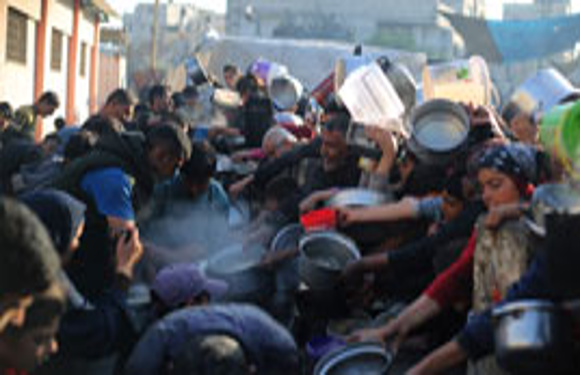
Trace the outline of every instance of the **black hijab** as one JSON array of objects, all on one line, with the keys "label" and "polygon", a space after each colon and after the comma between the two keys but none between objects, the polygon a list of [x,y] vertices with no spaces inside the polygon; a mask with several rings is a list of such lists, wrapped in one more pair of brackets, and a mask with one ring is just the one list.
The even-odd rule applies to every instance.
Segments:
[{"label": "black hijab", "polygon": [[85,205],[73,197],[66,193],[58,190],[49,189],[28,193],[21,197],[22,202],[35,212],[45,226],[59,254],[63,256],[68,253],[69,247],[80,226],[84,221]]}]

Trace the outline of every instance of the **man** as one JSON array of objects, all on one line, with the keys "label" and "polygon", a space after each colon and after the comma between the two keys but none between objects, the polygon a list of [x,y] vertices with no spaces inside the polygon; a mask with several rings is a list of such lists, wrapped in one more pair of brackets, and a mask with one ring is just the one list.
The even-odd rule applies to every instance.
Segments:
[{"label": "man", "polygon": [[0,256],[2,260],[0,264],[0,334],[9,324],[20,326],[24,322],[26,310],[32,303],[34,294],[43,292],[56,282],[60,269],[58,257],[48,235],[39,220],[27,209],[23,205],[8,199],[0,199]]},{"label": "man", "polygon": [[223,78],[227,88],[233,91],[236,91],[236,86],[238,81],[242,75],[240,71],[236,66],[229,64],[228,64],[223,67]]},{"label": "man", "polygon": [[183,263],[168,266],[160,270],[157,274],[151,286],[151,293],[155,315],[160,318],[173,311],[187,307],[207,305],[222,297],[228,289],[228,284],[221,280],[215,279],[211,279],[205,276],[196,265]]},{"label": "man", "polygon": [[172,111],[172,104],[170,91],[168,87],[164,85],[155,85],[149,89],[147,106],[145,106],[136,119],[137,129],[143,132],[149,131],[150,127],[160,122],[166,114]]},{"label": "man", "polygon": [[[124,125],[130,121],[133,111],[134,101],[129,92],[123,89],[117,89],[110,94],[107,99],[105,104],[98,114],[92,116],[84,123],[83,128],[100,135],[105,134],[110,131],[120,132],[120,131],[124,130]],[[109,121],[101,121],[104,119]]]},{"label": "man", "polygon": [[195,129],[203,121],[204,115],[204,111],[203,104],[199,100],[200,95],[197,88],[194,86],[187,86],[180,94],[182,104],[179,108],[175,105],[175,113],[182,117],[186,123],[188,129]]},{"label": "man", "polygon": [[197,336],[192,338],[185,344],[173,362],[168,372],[169,375],[195,374],[202,375],[227,375],[231,374],[246,375],[253,374],[256,370],[249,361],[243,347],[235,338],[222,334],[205,335]]},{"label": "man", "polygon": [[58,109],[60,102],[56,93],[50,91],[46,91],[40,97],[33,105],[20,107],[15,113],[14,123],[19,132],[26,137],[30,139],[34,139],[38,117],[45,118],[50,116]]},{"label": "man", "polygon": [[[225,245],[224,238],[227,231],[230,202],[222,186],[213,178],[216,166],[216,159],[213,151],[207,144],[195,143],[192,148],[192,154],[189,160],[181,167],[179,175],[167,182],[157,187],[150,204],[147,208],[140,223],[144,236],[156,245],[168,248],[164,253],[162,257],[181,254],[180,260],[194,261],[200,255],[200,250],[207,251]],[[196,247],[195,252],[192,247],[194,243]],[[161,259],[162,264],[167,263]]]},{"label": "man", "polygon": [[135,228],[136,213],[143,207],[151,195],[156,181],[173,177],[175,170],[190,156],[191,148],[189,140],[182,130],[170,124],[162,124],[154,127],[145,135],[138,133],[115,134],[101,138],[93,150],[87,155],[76,160],[68,165],[54,185],[80,199],[88,206],[86,230],[81,240],[81,249],[73,261],[69,269],[71,277],[87,297],[95,297],[112,281],[110,258],[111,246],[117,239]]},{"label": "man", "polygon": [[346,136],[350,120],[349,116],[345,114],[337,114],[328,121],[324,126],[321,136],[320,161],[313,166],[307,175],[302,189],[305,194],[309,194],[319,190],[324,190],[332,188],[353,187],[358,186],[360,178],[361,172],[358,165],[358,156],[350,151],[346,141]]},{"label": "man", "polygon": [[60,287],[56,285],[36,299],[28,310],[24,325],[20,327],[10,327],[0,335],[0,373],[7,373],[11,371],[32,371],[57,352],[58,348],[56,337],[60,319],[65,310],[65,301],[64,294]]},{"label": "man", "polygon": [[254,305],[236,304],[225,304],[200,307],[191,307],[174,312],[158,322],[147,331],[135,348],[127,362],[126,374],[137,374],[144,375],[161,373],[170,363],[176,360],[177,356],[192,337],[204,337],[210,335],[225,335],[235,339],[244,350],[248,360],[259,374],[294,374],[299,373],[298,364],[298,350],[293,338],[283,327],[267,314]]}]

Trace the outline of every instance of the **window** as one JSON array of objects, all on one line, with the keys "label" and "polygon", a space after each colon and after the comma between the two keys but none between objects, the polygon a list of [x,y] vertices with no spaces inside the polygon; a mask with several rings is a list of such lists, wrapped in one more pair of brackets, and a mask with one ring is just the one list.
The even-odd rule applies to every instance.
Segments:
[{"label": "window", "polygon": [[8,8],[7,36],[6,43],[6,59],[10,61],[26,64],[27,34],[28,19],[26,15],[12,8]]},{"label": "window", "polygon": [[86,76],[87,50],[87,45],[85,42],[81,42],[80,57],[80,71],[79,73],[81,77],[85,77]]},{"label": "window", "polygon": [[57,71],[61,71],[62,66],[63,44],[63,33],[58,30],[53,28],[51,38],[51,57],[50,66],[52,70]]}]

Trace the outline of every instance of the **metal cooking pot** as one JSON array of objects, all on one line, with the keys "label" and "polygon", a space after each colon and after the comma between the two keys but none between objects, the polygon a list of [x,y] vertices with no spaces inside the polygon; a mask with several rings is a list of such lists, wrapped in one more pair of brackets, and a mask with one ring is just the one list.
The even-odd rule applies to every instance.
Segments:
[{"label": "metal cooking pot", "polygon": [[228,247],[213,256],[209,259],[205,268],[205,272],[211,277],[219,278],[227,282],[230,285],[225,299],[239,301],[252,301],[260,299],[264,296],[264,290],[267,290],[270,285],[270,281],[264,271],[258,267],[265,251],[261,246],[256,246],[249,249],[243,249],[242,245],[237,244]]},{"label": "metal cooking pot", "polygon": [[531,203],[533,220],[525,219],[525,222],[534,233],[540,236],[546,236],[545,216],[549,214],[558,214],[562,215],[567,214],[571,215],[579,213],[579,193],[568,184],[544,184],[535,189]]},{"label": "metal cooking pot", "polygon": [[[364,207],[377,206],[392,201],[391,197],[372,190],[359,188],[341,190],[327,201],[327,206],[332,208],[353,207]],[[341,228],[341,232],[345,234],[356,242],[363,252],[367,249],[372,248],[385,239],[386,235],[385,223],[360,223]]]},{"label": "metal cooking pot", "polygon": [[363,207],[381,205],[387,201],[387,197],[384,195],[373,190],[360,188],[352,188],[348,189],[343,189],[331,197],[327,202],[326,206],[334,208],[351,207]]},{"label": "metal cooking pot", "polygon": [[299,273],[302,279],[312,290],[331,290],[337,285],[343,270],[350,263],[360,258],[360,253],[354,242],[350,239],[336,232],[327,231],[309,233],[302,237],[299,243],[300,256],[299,261]]},{"label": "metal cooking pot", "polygon": [[304,233],[304,229],[302,225],[298,224],[289,224],[281,229],[275,236],[271,242],[270,247],[270,251],[276,251],[289,249],[298,248],[300,239]]},{"label": "metal cooking pot", "polygon": [[461,106],[451,101],[444,99],[435,99],[425,103],[417,108],[413,111],[410,119],[412,130],[411,136],[407,143],[408,147],[413,154],[419,158],[421,162],[434,165],[444,165],[449,162],[464,145],[467,139],[470,127],[470,121],[467,113]]},{"label": "metal cooking pot", "polygon": [[381,57],[377,61],[397,93],[405,108],[405,116],[410,115],[416,104],[417,92],[417,86],[416,82],[408,68],[401,64],[392,62],[386,57]]},{"label": "metal cooking pot", "polygon": [[534,76],[525,81],[522,85],[518,87],[502,110],[502,117],[508,124],[518,114],[523,113],[529,116],[533,116],[537,111],[546,112],[554,106],[558,104],[579,96],[579,90],[574,87],[564,76],[555,69],[550,68],[540,71]]},{"label": "metal cooking pot", "polygon": [[573,326],[568,324],[568,320],[563,312],[550,302],[538,300],[525,300],[504,305],[493,310],[493,316],[495,327],[495,344],[496,358],[502,367],[514,373],[538,373],[542,368],[546,370],[548,365],[557,372],[557,367],[562,360],[567,357],[565,353],[575,347],[574,340]]},{"label": "metal cooking pot", "polygon": [[380,344],[366,343],[351,344],[327,354],[317,362],[313,374],[318,375],[342,375],[387,374],[393,362],[393,354],[387,351]]},{"label": "metal cooking pot", "polygon": [[285,76],[277,77],[272,80],[269,87],[269,92],[274,104],[279,111],[290,111],[298,102],[303,92],[303,88],[300,82],[295,78],[287,75]]}]

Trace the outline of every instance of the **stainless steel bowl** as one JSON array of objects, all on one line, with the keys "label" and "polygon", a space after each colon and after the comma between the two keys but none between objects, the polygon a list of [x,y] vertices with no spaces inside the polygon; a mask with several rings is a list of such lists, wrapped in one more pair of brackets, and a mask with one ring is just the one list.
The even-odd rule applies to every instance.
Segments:
[{"label": "stainless steel bowl", "polygon": [[354,242],[348,238],[336,232],[328,231],[322,232],[314,232],[306,234],[300,241],[299,246],[300,253],[299,264],[299,273],[302,279],[312,290],[331,290],[336,286],[345,267],[350,263],[360,258],[360,253]]},{"label": "stainless steel bowl", "polygon": [[408,142],[409,149],[423,162],[429,164],[444,164],[451,160],[455,154],[465,143],[467,139],[470,126],[470,122],[467,112],[459,105],[446,99],[436,99],[427,102],[414,110],[410,119],[412,130],[412,134]]},{"label": "stainless steel bowl", "polygon": [[393,354],[387,351],[380,344],[366,343],[358,343],[356,344],[350,344],[344,347],[329,353],[319,360],[316,365],[313,374],[318,375],[370,375],[387,374],[393,362]]},{"label": "stainless steel bowl", "polygon": [[[514,373],[536,373],[541,368],[559,360],[569,348],[574,347],[572,329],[568,324],[561,310],[548,301],[534,300],[524,300],[502,306],[493,310],[493,318],[495,326],[495,347],[496,357],[501,366]],[[556,362],[553,368],[557,368]]]}]

